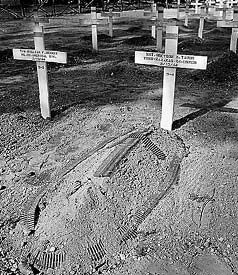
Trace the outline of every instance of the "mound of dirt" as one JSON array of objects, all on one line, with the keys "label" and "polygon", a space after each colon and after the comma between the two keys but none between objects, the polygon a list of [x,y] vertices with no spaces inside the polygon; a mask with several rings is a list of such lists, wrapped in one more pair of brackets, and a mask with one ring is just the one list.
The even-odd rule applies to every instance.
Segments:
[{"label": "mound of dirt", "polygon": [[[29,274],[33,268],[46,273],[50,269],[54,269],[56,274],[85,274],[85,272],[108,271],[119,267],[126,258],[138,252],[137,242],[141,234],[137,229],[171,190],[172,186],[179,180],[180,164],[187,152],[183,142],[175,135],[160,130],[150,128],[145,131],[133,131],[113,141],[109,141],[78,164],[74,171],[66,170],[64,179],[52,177],[38,182],[38,187],[27,183],[17,190],[25,197],[22,204],[22,198],[14,203],[18,209],[14,208],[16,217],[13,221],[14,234],[4,240],[12,246],[16,257],[20,262],[19,268],[25,274]],[[17,216],[21,212],[21,222],[17,224]],[[133,246],[127,246],[130,241],[134,242]],[[26,184],[29,186],[26,193]]]},{"label": "mound of dirt", "polygon": [[209,64],[208,65],[206,70],[205,71],[201,71],[197,73],[193,76],[197,79],[208,79],[210,80],[219,82],[230,81],[237,77],[238,61],[238,55],[231,51],[225,53],[220,57]]},{"label": "mound of dirt", "polygon": [[146,35],[138,37],[133,37],[128,39],[123,42],[123,44],[127,45],[144,46],[155,45],[156,40],[150,36],[149,35]]},{"label": "mound of dirt", "polygon": [[127,32],[131,33],[140,32],[141,32],[142,28],[142,26],[131,26],[133,27],[129,27],[127,30]]},{"label": "mound of dirt", "polygon": [[203,40],[197,37],[195,37],[191,39],[185,39],[180,42],[179,41],[178,47],[178,51],[183,51],[187,49],[191,49],[192,47],[193,51],[195,47],[196,49],[196,46],[200,48],[203,43]]},{"label": "mound of dirt", "polygon": [[128,79],[129,80],[134,80],[143,81],[147,79],[148,80],[155,77],[158,77],[160,70],[154,70],[148,71],[148,69],[143,69],[142,67],[138,67],[134,64],[126,61],[122,61],[124,62],[116,63],[115,65],[115,63],[104,66],[97,71],[97,75],[100,77],[105,78],[111,77],[112,78],[123,78],[124,80]]},{"label": "mound of dirt", "polygon": [[[98,41],[106,42],[107,43],[111,43],[113,42],[113,38],[105,34],[98,34],[97,39],[98,37]],[[82,39],[88,41],[92,41],[92,36],[90,35],[86,36],[83,36]]]}]

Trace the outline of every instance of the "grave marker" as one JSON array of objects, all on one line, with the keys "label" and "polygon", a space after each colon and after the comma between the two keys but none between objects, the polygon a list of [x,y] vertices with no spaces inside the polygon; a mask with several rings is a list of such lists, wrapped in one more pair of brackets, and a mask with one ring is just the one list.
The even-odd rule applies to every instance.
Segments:
[{"label": "grave marker", "polygon": [[[159,19],[159,15],[157,9],[157,5],[158,4],[154,3],[152,5],[151,11],[146,11],[144,12],[144,16],[151,16],[152,23],[151,32],[151,36],[154,38],[156,38],[156,23]],[[160,19],[161,21],[161,18]]]},{"label": "grave marker", "polygon": [[92,27],[92,39],[93,51],[98,51],[97,35],[97,18],[96,7],[91,7],[91,13],[92,25],[91,29]]},{"label": "grave marker", "polygon": [[105,12],[101,13],[101,16],[104,17],[108,17],[109,32],[109,36],[112,37],[113,37],[113,17],[120,17],[120,13],[118,12],[113,12],[112,9],[109,9],[109,12]]},{"label": "grave marker", "polygon": [[226,20],[226,15],[228,10],[229,11],[232,9],[228,7],[227,8],[224,4],[222,7],[216,7],[215,11],[216,10],[217,11],[221,11],[222,13],[222,20]]},{"label": "grave marker", "polygon": [[49,50],[45,50],[44,37],[43,27],[39,25],[42,22],[46,22],[45,20],[41,20],[38,16],[34,16],[35,21],[34,32],[34,41],[35,49],[13,49],[13,55],[14,59],[23,60],[27,60],[36,61],[37,69],[38,80],[39,90],[40,104],[41,114],[44,119],[51,117],[49,99],[48,77],[47,72],[47,62],[67,63],[67,54],[64,52],[53,51]]},{"label": "grave marker", "polygon": [[101,24],[105,24],[107,23],[107,19],[101,19],[97,18],[97,16],[96,7],[91,7],[91,17],[89,20],[88,18],[84,19],[79,19],[79,23],[83,25],[91,25],[92,33],[92,43],[93,51],[96,52],[98,51],[97,31],[97,25]]},{"label": "grave marker", "polygon": [[186,0],[185,15],[185,19],[184,26],[188,27],[188,23],[189,9],[189,2],[190,1]]},{"label": "grave marker", "polygon": [[199,3],[199,0],[196,0],[195,3],[191,3],[191,5],[195,7],[195,14],[199,14],[199,6],[203,5],[201,4],[203,3]]},{"label": "grave marker", "polygon": [[205,70],[207,65],[207,57],[203,56],[181,55],[177,54],[178,38],[178,26],[167,26],[166,30],[165,53],[148,52],[138,51],[135,52],[135,63],[139,64],[160,66],[164,67],[163,88],[162,109],[161,124],[161,128],[168,130],[172,130],[173,115],[174,101],[175,81],[176,75],[176,68],[202,69]]},{"label": "grave marker", "polygon": [[151,17],[152,23],[152,30],[151,34],[153,38],[156,38],[156,47],[158,51],[161,51],[162,49],[163,28],[163,8],[159,7],[157,11],[157,9],[156,4],[153,4],[153,6],[152,10],[156,10],[153,12],[145,12],[144,15],[152,15],[152,19]]},{"label": "grave marker", "polygon": [[217,21],[217,27],[219,27],[224,28],[222,27],[228,28],[232,28],[231,38],[230,43],[230,50],[236,53],[237,49],[238,30],[238,21]]}]

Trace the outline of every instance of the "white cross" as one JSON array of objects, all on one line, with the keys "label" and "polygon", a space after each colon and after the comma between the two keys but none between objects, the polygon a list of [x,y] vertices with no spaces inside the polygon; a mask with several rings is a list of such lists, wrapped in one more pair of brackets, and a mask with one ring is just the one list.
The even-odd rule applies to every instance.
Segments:
[{"label": "white cross", "polygon": [[178,26],[167,26],[166,30],[165,53],[151,52],[135,51],[135,63],[139,64],[159,66],[166,67],[164,68],[163,87],[162,109],[161,124],[161,128],[171,131],[172,129],[174,102],[175,81],[176,77],[176,69],[178,68],[201,69],[205,70],[207,65],[207,57],[203,56],[181,55],[177,54],[178,36]]},{"label": "white cross", "polygon": [[217,27],[233,28],[232,29],[231,39],[230,42],[230,50],[236,53],[237,49],[238,30],[238,21],[217,21]]},{"label": "white cross", "polygon": [[109,36],[112,37],[113,37],[113,17],[120,17],[120,13],[118,12],[113,12],[112,9],[109,9],[109,12],[105,12],[101,13],[101,16],[104,17],[108,17],[109,31]]},{"label": "white cross", "polygon": [[67,54],[64,52],[45,50],[44,38],[43,27],[39,24],[46,21],[41,19],[34,15],[35,22],[34,31],[34,39],[35,49],[13,49],[13,55],[14,59],[36,61],[37,68],[38,82],[39,88],[40,102],[41,114],[44,119],[51,118],[49,99],[48,77],[47,72],[47,62],[67,63]]}]

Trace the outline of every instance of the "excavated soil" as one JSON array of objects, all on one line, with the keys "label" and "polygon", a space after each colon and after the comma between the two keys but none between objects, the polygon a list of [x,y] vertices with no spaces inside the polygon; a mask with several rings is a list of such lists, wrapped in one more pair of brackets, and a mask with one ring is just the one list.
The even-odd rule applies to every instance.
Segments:
[{"label": "excavated soil", "polygon": [[52,119],[44,121],[40,116],[35,63],[13,60],[11,48],[33,48],[31,23],[19,21],[2,21],[0,53],[0,123],[1,127],[0,146],[0,275],[39,274],[71,275],[75,274],[136,275],[230,275],[238,274],[237,196],[238,176],[238,108],[237,55],[229,51],[230,29],[216,29],[216,24],[210,20],[205,22],[204,39],[197,39],[198,20],[192,19],[188,28],[182,27],[182,21],[177,21],[180,26],[178,53],[208,56],[207,71],[177,70],[173,128],[171,132],[160,129],[163,72],[162,68],[134,64],[134,50],[155,51],[155,40],[151,38],[149,25],[143,20],[137,19],[115,23],[114,38],[108,37],[106,27],[99,27],[99,52],[93,53],[91,49],[90,27],[77,27],[75,21],[67,19],[67,24],[52,22],[46,27],[45,39],[46,49],[68,51],[68,64],[48,64],[48,70]]}]

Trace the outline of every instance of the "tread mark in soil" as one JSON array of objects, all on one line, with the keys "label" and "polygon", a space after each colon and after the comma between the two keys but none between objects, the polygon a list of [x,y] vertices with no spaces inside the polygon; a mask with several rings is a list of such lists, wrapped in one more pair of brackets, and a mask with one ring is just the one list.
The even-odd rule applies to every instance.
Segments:
[{"label": "tread mark in soil", "polygon": [[150,150],[152,153],[156,155],[158,159],[160,159],[164,160],[166,157],[166,155],[162,152],[163,151],[159,149],[159,147],[154,144],[148,137],[144,136],[143,135],[142,139],[141,139],[144,144],[146,149]]},{"label": "tread mark in soil", "polygon": [[135,227],[130,228],[132,229],[128,229],[124,236],[122,236],[122,241],[125,242],[130,239],[133,239],[137,237],[137,231]]},{"label": "tread mark in soil", "polygon": [[25,229],[30,232],[34,231],[36,223],[37,222],[35,217],[36,211],[36,209],[40,200],[42,197],[46,192],[47,187],[46,186],[42,186],[36,193],[36,194],[31,195],[26,203],[22,213],[21,216],[22,223]]},{"label": "tread mark in soil", "polygon": [[102,243],[101,239],[94,245],[88,246],[88,253],[92,261],[97,262],[101,260],[106,254],[103,243]]},{"label": "tread mark in soil", "polygon": [[58,251],[54,252],[48,251],[50,252],[40,251],[35,260],[35,264],[38,269],[42,271],[42,270],[46,270],[50,268],[53,269],[60,267],[62,264],[66,259],[66,253],[63,251]]}]

